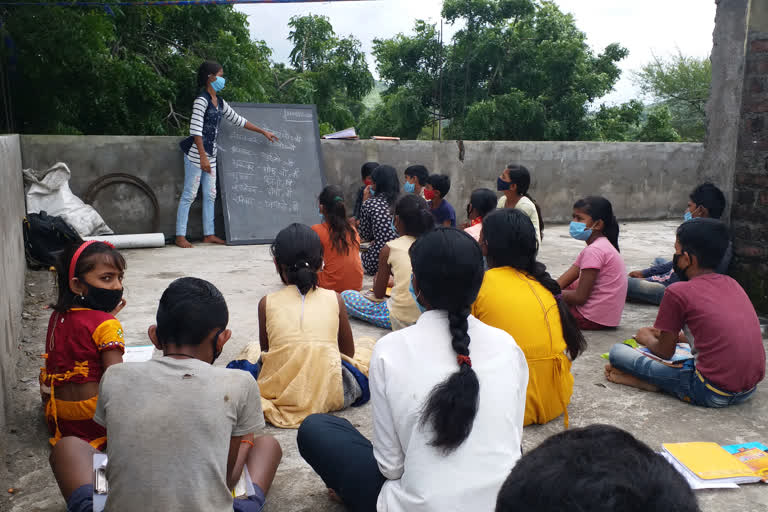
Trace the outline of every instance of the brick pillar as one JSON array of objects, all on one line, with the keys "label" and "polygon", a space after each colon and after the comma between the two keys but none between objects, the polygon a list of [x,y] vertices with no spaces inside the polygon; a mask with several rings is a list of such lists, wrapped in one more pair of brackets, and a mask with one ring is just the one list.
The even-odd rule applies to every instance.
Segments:
[{"label": "brick pillar", "polygon": [[762,313],[768,313],[768,3],[764,0],[751,0],[747,22],[746,50],[742,91],[741,110],[734,174],[731,213],[730,217],[735,256],[731,271],[749,294],[756,308]]}]

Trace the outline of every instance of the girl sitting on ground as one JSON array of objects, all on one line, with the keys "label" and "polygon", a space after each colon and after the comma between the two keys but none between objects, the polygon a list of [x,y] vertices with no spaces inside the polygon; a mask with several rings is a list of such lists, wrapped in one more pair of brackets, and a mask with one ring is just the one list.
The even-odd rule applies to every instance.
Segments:
[{"label": "girl sitting on ground", "polygon": [[126,265],[124,258],[112,245],[104,242],[89,241],[71,247],[61,253],[56,266],[58,301],[51,306],[53,310],[49,323],[46,340],[45,367],[40,370],[40,382],[48,427],[52,436],[48,441],[54,446],[62,437],[73,436],[82,439],[99,451],[106,447],[106,430],[93,420],[97,402],[101,377],[109,366],[122,362],[125,346],[122,326],[115,316],[125,305],[122,282]]},{"label": "girl sitting on ground", "polygon": [[396,171],[393,167],[386,165],[380,165],[371,173],[372,184],[365,189],[359,222],[360,235],[363,239],[372,241],[369,247],[361,256],[362,263],[366,273],[372,276],[378,272],[379,254],[384,245],[397,237],[392,225],[392,209],[400,193],[400,186]]},{"label": "girl sitting on ground", "polygon": [[270,248],[277,271],[285,287],[262,298],[258,305],[259,336],[262,353],[262,365],[257,379],[262,398],[262,405],[266,419],[275,426],[283,428],[296,428],[310,413],[338,411],[351,405],[362,405],[368,398],[367,374],[373,340],[359,340],[368,344],[356,348],[344,303],[338,293],[318,287],[318,274],[323,262],[323,247],[317,234],[307,226],[295,223],[280,231]]},{"label": "girl sitting on ground", "polygon": [[[342,298],[350,316],[365,321],[382,328],[396,330],[414,324],[419,317],[421,312],[410,291],[411,263],[408,251],[417,238],[434,228],[434,219],[425,200],[411,193],[400,198],[395,207],[394,229],[403,235],[387,243],[382,249],[379,256],[378,271],[374,279],[373,293],[362,294],[351,289],[342,293]],[[391,275],[394,281],[389,300],[385,299]]]},{"label": "girl sitting on ground", "polygon": [[349,510],[426,512],[454,510],[491,511],[505,476],[521,455],[521,441],[528,370],[523,353],[509,334],[480,322],[469,314],[483,280],[484,268],[481,248],[470,236],[456,229],[440,227],[417,240],[410,249],[413,271],[413,290],[425,312],[414,326],[389,334],[377,342],[371,362],[371,385],[374,433],[372,443],[345,419],[329,415],[310,415],[299,429],[297,440],[300,453]]},{"label": "girl sitting on ground", "polygon": [[473,191],[470,197],[470,201],[467,207],[467,212],[469,224],[464,230],[469,234],[477,241],[479,241],[483,219],[496,209],[496,195],[489,189],[481,188]]},{"label": "girl sitting on ground", "polygon": [[505,169],[497,180],[497,190],[505,194],[498,199],[497,208],[515,208],[521,211],[527,215],[533,223],[536,233],[537,242],[540,246],[542,241],[544,225],[543,220],[539,206],[528,194],[531,182],[531,177],[527,168],[521,165],[513,164],[509,164]]},{"label": "girl sitting on ground", "polygon": [[316,232],[320,238],[323,247],[324,261],[324,266],[318,274],[318,286],[341,293],[346,290],[361,290],[363,280],[363,270],[360,255],[360,241],[359,236],[351,220],[347,218],[345,205],[341,188],[331,185],[324,188],[318,199],[322,222],[312,226],[312,230]]},{"label": "girl sitting on ground", "polygon": [[570,371],[571,363],[586,347],[586,341],[562,297],[559,285],[547,272],[544,265],[536,261],[537,249],[534,225],[524,213],[515,209],[501,209],[487,216],[482,225],[481,246],[490,266],[471,312],[477,319],[489,325],[502,329],[514,337],[527,359],[529,371],[524,425],[546,423],[563,413],[566,429],[568,425],[567,406],[572,395],[574,380]]},{"label": "girl sitting on ground", "polygon": [[562,298],[569,306],[581,329],[594,330],[617,327],[620,323],[627,292],[626,268],[619,251],[619,227],[610,202],[603,197],[591,196],[577,201],[573,207],[573,220],[570,225],[570,235],[575,239],[586,242],[587,247],[581,251],[574,264],[557,281],[563,291]]}]

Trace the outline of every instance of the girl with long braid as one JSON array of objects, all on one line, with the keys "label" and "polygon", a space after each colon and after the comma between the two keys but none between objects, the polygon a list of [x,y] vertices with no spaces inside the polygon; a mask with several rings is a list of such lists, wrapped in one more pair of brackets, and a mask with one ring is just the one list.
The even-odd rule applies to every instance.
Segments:
[{"label": "girl with long braid", "polygon": [[527,214],[515,209],[501,209],[487,216],[483,222],[480,243],[490,265],[471,313],[482,322],[504,330],[514,337],[525,354],[529,368],[529,374],[524,425],[546,423],[564,413],[565,426],[568,427],[568,406],[572,394],[574,379],[570,371],[571,363],[586,347],[586,342],[567,304],[563,301],[560,286],[549,274],[544,265],[536,261],[537,247],[535,229]]},{"label": "girl with long braid", "polygon": [[377,341],[371,361],[370,378],[374,431],[371,443],[345,419],[327,415],[309,415],[298,431],[298,445],[301,454],[335,495],[352,511],[417,512],[456,510],[492,510],[505,475],[520,456],[528,370],[523,353],[509,334],[484,324],[469,314],[483,280],[484,266],[481,248],[470,235],[455,229],[441,227],[419,238],[410,249],[413,274],[412,291],[418,304],[425,310],[415,325],[392,333]]}]

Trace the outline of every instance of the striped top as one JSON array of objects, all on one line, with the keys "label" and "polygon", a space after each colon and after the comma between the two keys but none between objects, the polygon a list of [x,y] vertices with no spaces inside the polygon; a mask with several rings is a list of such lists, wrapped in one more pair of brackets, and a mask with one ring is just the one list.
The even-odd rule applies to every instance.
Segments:
[{"label": "striped top", "polygon": [[[220,108],[218,109],[211,104],[207,93],[197,97],[194,103],[190,124],[190,136],[201,136],[204,140],[204,145],[212,170],[215,169],[216,164],[217,146],[216,142],[218,131],[218,122],[221,116],[234,125],[241,128],[247,123],[246,119],[237,114],[222,98],[218,98]],[[194,141],[186,154],[191,163],[200,167],[200,157],[197,146]]]}]

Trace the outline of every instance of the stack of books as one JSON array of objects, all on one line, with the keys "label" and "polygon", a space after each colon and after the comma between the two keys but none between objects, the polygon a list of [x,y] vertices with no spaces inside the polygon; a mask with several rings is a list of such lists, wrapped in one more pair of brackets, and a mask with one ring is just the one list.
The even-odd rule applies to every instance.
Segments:
[{"label": "stack of books", "polygon": [[662,455],[684,476],[693,489],[720,488],[733,488],[743,484],[768,481],[768,448],[760,443],[752,443],[722,446],[709,442],[692,442],[690,443],[666,443],[662,445]]}]

